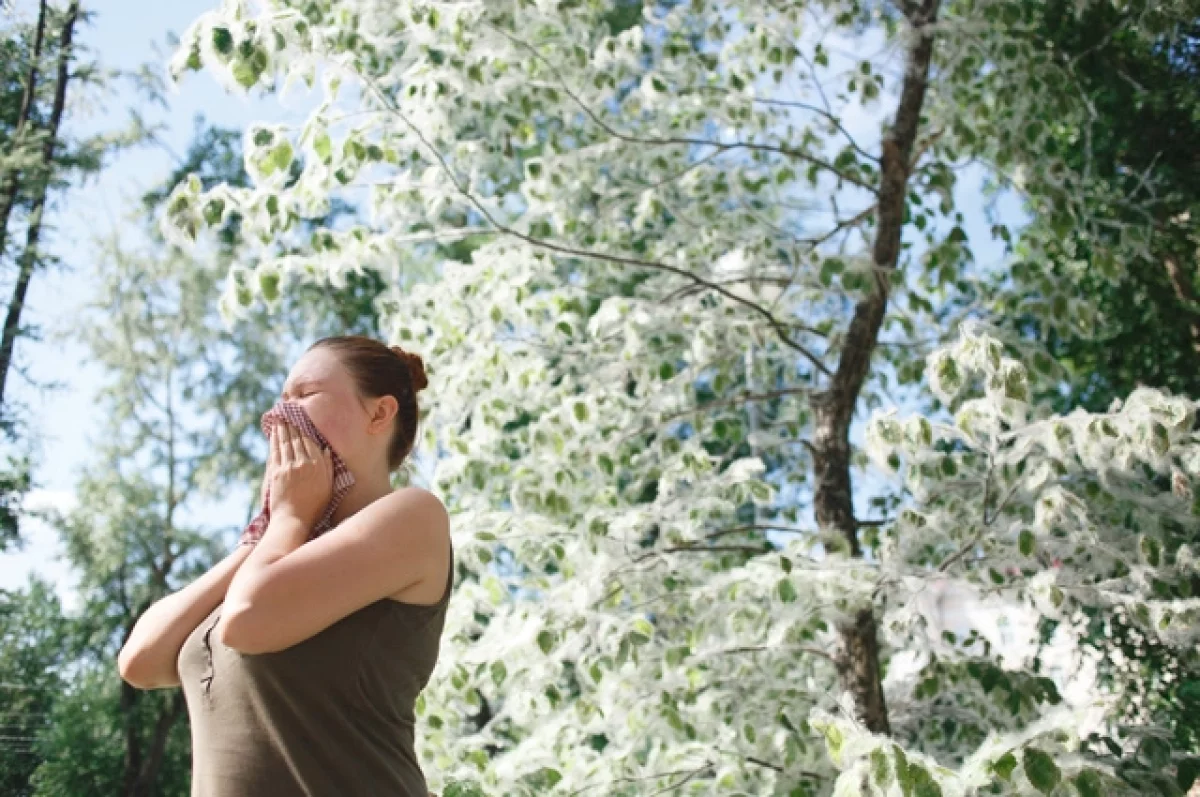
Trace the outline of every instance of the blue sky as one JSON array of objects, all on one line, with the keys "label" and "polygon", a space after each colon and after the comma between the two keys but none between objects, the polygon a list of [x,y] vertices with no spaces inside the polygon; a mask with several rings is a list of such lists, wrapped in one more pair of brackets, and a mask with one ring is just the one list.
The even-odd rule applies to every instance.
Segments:
[{"label": "blue sky", "polygon": [[[61,269],[39,273],[31,285],[25,321],[49,328],[68,327],[73,313],[93,292],[93,242],[116,228],[130,229],[125,216],[140,193],[161,181],[172,168],[173,158],[164,148],[149,146],[125,152],[111,161],[99,177],[58,197],[53,213],[49,247],[64,262]],[[24,341],[17,348],[17,361],[39,382],[61,381],[62,388],[37,391],[15,374],[10,380],[12,394],[32,410],[31,426],[42,435],[40,465],[34,473],[38,491],[30,497],[29,507],[44,505],[69,506],[74,486],[102,418],[92,403],[104,375],[87,361],[82,345]],[[260,99],[227,94],[208,73],[189,73],[170,98],[168,109],[146,106],[124,81],[112,96],[84,103],[77,96],[69,114],[77,134],[121,126],[130,107],[136,107],[149,121],[167,124],[160,138],[169,150],[183,154],[190,140],[195,116],[202,113],[211,123],[241,129],[252,121],[299,122],[309,100],[299,91],[286,109],[276,97]],[[217,5],[218,0],[177,0],[167,3],[108,0],[104,4],[86,3],[97,11],[93,20],[77,37],[103,66],[130,70],[147,61],[165,71],[168,32],[179,34],[198,16]],[[55,559],[55,533],[38,522],[30,522],[26,551],[0,555],[0,589],[20,586],[32,568],[54,579],[70,604],[71,581],[67,568]],[[980,171],[964,173],[957,191],[967,216],[966,228],[981,266],[991,266],[1003,255],[991,240],[978,198]],[[242,522],[249,497],[248,490],[215,505],[191,504],[214,528]],[[877,140],[876,123],[870,114],[853,114],[842,120],[858,139],[872,143]],[[1015,202],[1006,202],[1001,214],[1011,219],[1018,213]],[[33,2],[18,3],[19,13],[32,14]]]},{"label": "blue sky", "polygon": [[[97,180],[72,188],[58,198],[51,219],[50,248],[63,263],[62,268],[38,273],[31,284],[24,321],[52,329],[65,325],[94,289],[92,262],[94,240],[119,227],[134,198],[169,174],[173,158],[160,147],[141,147],[114,158]],[[25,379],[10,373],[11,393],[30,410],[30,427],[42,436],[40,461],[33,478],[39,489],[30,497],[28,506],[68,506],[79,471],[87,459],[101,416],[92,403],[103,378],[101,371],[87,362],[87,352],[82,345],[24,341],[17,345],[16,359],[38,383],[58,381],[64,386],[50,390],[32,388]],[[156,62],[165,72],[168,30],[180,34],[198,15],[216,6],[216,0],[174,0],[162,3],[109,0],[103,3],[84,3],[97,11],[91,23],[78,31],[78,39],[104,67],[132,69],[145,62]],[[201,113],[214,124],[241,128],[254,119],[280,119],[286,114],[275,99],[259,100],[227,95],[207,73],[193,73],[184,78],[179,90],[169,98],[169,109],[138,107],[148,120],[167,123],[161,138],[171,150],[183,154],[190,139],[195,115]],[[29,524],[27,550],[0,555],[0,588],[14,588],[24,583],[31,569],[48,576],[59,585],[61,595],[70,602],[71,582],[67,567],[54,559],[57,548],[54,531],[35,521]],[[77,134],[120,127],[130,106],[139,106],[137,95],[123,81],[113,96],[100,99],[68,96]],[[192,510],[205,512],[214,527],[243,521],[249,492],[215,505],[192,504]],[[30,14],[35,4],[18,1],[18,14]],[[155,44],[164,57],[155,58]]]}]

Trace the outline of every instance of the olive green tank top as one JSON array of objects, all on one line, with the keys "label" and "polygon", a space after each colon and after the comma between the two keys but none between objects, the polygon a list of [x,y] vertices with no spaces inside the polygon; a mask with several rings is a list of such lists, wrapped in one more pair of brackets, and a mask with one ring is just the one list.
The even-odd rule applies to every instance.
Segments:
[{"label": "olive green tank top", "polygon": [[225,646],[211,633],[220,616],[220,605],[191,633],[182,645],[177,663],[191,726],[193,766],[191,796],[201,797],[428,797],[426,782],[414,752],[415,703],[437,661],[446,611],[453,584],[454,558],[452,543],[446,592],[436,604],[420,605],[384,598],[353,613],[315,635],[284,650],[261,654],[244,654]]}]

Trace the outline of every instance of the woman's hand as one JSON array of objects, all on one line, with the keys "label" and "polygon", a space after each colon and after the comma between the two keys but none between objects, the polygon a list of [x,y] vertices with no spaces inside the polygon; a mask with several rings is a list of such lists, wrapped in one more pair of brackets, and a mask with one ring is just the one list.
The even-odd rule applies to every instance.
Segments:
[{"label": "woman's hand", "polygon": [[270,482],[270,509],[272,517],[279,513],[295,518],[311,530],[333,497],[333,461],[330,452],[322,449],[317,442],[286,421],[282,421],[273,428],[268,466]]}]

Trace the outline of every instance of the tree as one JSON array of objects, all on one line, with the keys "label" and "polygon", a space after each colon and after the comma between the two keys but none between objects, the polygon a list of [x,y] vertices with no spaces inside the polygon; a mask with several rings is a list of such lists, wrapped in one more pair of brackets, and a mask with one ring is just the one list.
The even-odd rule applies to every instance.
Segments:
[{"label": "tree", "polygon": [[13,797],[32,797],[30,778],[42,759],[38,743],[52,726],[52,713],[55,701],[66,685],[66,674],[63,668],[70,628],[52,584],[35,575],[23,591],[0,591],[0,690],[4,697],[0,711],[0,726],[3,730],[0,748],[0,791]]},{"label": "tree", "polygon": [[31,121],[34,115],[34,100],[39,90],[39,70],[44,48],[47,11],[46,2],[40,2],[32,50],[30,54],[27,79],[21,98],[11,142],[10,160],[3,169],[0,193],[0,258],[4,252],[12,210],[24,185],[29,206],[24,247],[18,261],[18,275],[0,343],[0,403],[3,399],[5,383],[27,290],[36,263],[48,190],[53,172],[68,84],[72,80],[71,63],[74,55],[73,38],[80,12],[78,0],[71,0],[56,30],[55,64],[51,106],[43,127],[35,130]]},{"label": "tree", "polygon": [[[87,59],[88,50],[78,42],[78,29],[91,18],[74,0],[60,9],[42,0],[35,7],[34,21],[26,24],[14,13],[4,24],[0,53],[5,61],[0,71],[0,265],[14,264],[15,274],[0,341],[0,425],[9,441],[33,442],[22,438],[26,420],[5,390],[11,372],[27,378],[14,356],[19,338],[38,338],[41,330],[22,321],[27,293],[36,272],[56,262],[46,249],[46,216],[54,195],[66,185],[68,176],[82,182],[97,171],[106,155],[143,140],[145,131],[136,122],[131,128],[76,138],[65,133],[64,119],[69,122],[68,95],[78,99],[106,86],[116,77]],[[32,486],[32,457],[26,452],[10,455],[0,475],[0,550],[22,543],[19,533],[22,500]],[[38,387],[59,387],[58,382]]]},{"label": "tree", "polygon": [[[68,513],[46,512],[46,519],[59,529],[72,569],[79,577],[83,609],[78,617],[32,611],[35,589],[23,603],[14,600],[12,632],[0,648],[0,675],[12,670],[11,682],[25,685],[18,706],[28,710],[18,749],[0,751],[20,764],[4,771],[14,793],[34,795],[84,794],[187,795],[190,781],[190,746],[182,690],[138,691],[118,678],[115,656],[140,616],[154,601],[186,584],[224,555],[233,540],[192,519],[198,501],[217,498],[250,486],[247,521],[255,508],[266,455],[259,425],[306,333],[340,330],[344,322],[370,334],[374,318],[369,280],[349,280],[345,290],[299,293],[228,331],[214,318],[219,279],[237,258],[242,245],[240,220],[234,214],[220,227],[216,248],[198,252],[178,251],[151,233],[140,247],[129,243],[162,206],[168,191],[156,187],[147,193],[123,239],[115,235],[97,247],[100,291],[79,319],[65,319],[54,338],[80,338],[111,377],[100,396],[109,426],[97,433],[96,456],[77,487],[77,509]],[[209,184],[245,184],[238,135],[197,120],[194,139],[177,168]],[[53,636],[52,646],[38,641]]]},{"label": "tree", "polygon": [[[1079,404],[1098,411],[1143,384],[1191,395],[1198,393],[1196,362],[1200,347],[1200,316],[1195,297],[1197,239],[1195,217],[1200,199],[1200,160],[1185,142],[1200,134],[1200,101],[1193,90],[1200,76],[1200,3],[1167,4],[1137,2],[1119,6],[1095,2],[1079,13],[1064,1],[1030,4],[1038,19],[1033,33],[1072,67],[1072,75],[1090,99],[1092,121],[1084,130],[1056,129],[1045,145],[1060,152],[1073,175],[1090,174],[1106,184],[1108,195],[1136,198],[1091,211],[1109,222],[1102,242],[1110,247],[1129,226],[1147,231],[1144,260],[1121,270],[1117,279],[1103,276],[1103,267],[1079,274],[1072,262],[1103,261],[1104,249],[1095,254],[1070,236],[1071,221],[1050,211],[1039,215],[1034,223],[1053,228],[1062,240],[1054,255],[1017,275],[1027,290],[1002,293],[1009,303],[1003,314],[1032,335],[1045,337],[1049,352],[1069,369],[1071,392],[1058,399],[1060,408]],[[1043,279],[1056,280],[1080,279],[1078,287],[1097,305],[1103,325],[1087,336],[1042,326],[1021,310]]]},{"label": "tree", "polygon": [[[181,182],[167,203],[163,232],[183,245],[235,208],[261,253],[254,271],[233,271],[219,309],[228,324],[289,287],[375,267],[399,283],[380,305],[391,337],[425,356],[433,382],[425,441],[440,453],[437,486],[455,510],[463,575],[448,625],[453,648],[418,706],[431,772],[499,794],[678,791],[807,794],[1051,793],[1055,788],[1109,794],[1188,786],[1190,759],[1160,744],[1154,726],[1114,730],[1112,738],[1138,747],[1131,766],[1078,742],[1090,723],[1031,662],[1005,663],[985,640],[934,637],[907,606],[935,578],[1030,605],[1068,627],[1081,606],[1125,604],[1141,631],[1174,646],[1191,644],[1195,607],[1181,594],[1193,564],[1181,534],[1198,465],[1192,402],[1143,390],[1109,413],[1054,416],[1031,399],[1038,382],[1021,361],[1050,361],[1029,342],[952,323],[987,311],[954,190],[957,168],[972,158],[1002,172],[1025,159],[1039,167],[1021,178],[1033,195],[1055,193],[1086,245],[1104,244],[1103,184],[1073,177],[1062,157],[1040,147],[1053,125],[1083,124],[1090,99],[1054,57],[1030,43],[1035,14],[1019,2],[605,3],[329,3],[316,1],[256,14],[236,2],[201,17],[183,37],[175,70],[207,68],[227,85],[247,89],[322,78],[324,100],[298,132],[262,123],[247,130],[248,187]],[[883,415],[871,427],[872,451],[894,480],[875,490],[853,421],[894,394],[898,384],[933,416],[902,423]],[[297,234],[298,221],[364,189],[372,215],[356,225]],[[1033,313],[1084,329],[1093,317],[1085,300],[1057,287]],[[889,680],[885,673],[900,648],[922,653],[916,675]],[[886,120],[878,140],[850,130],[844,121],[865,110]],[[469,263],[433,254],[429,242],[470,237]],[[1105,248],[1116,271],[1145,239],[1132,232]],[[1034,225],[1020,232],[1029,258],[1044,258],[1050,238]],[[425,256],[438,271],[415,281],[396,268]],[[931,392],[919,391],[928,353]]]},{"label": "tree", "polygon": [[[264,330],[253,336],[254,344],[234,348],[235,366],[224,371],[213,370],[230,353],[231,336],[217,332],[207,318],[220,268],[188,262],[185,279],[165,280],[165,273],[181,273],[178,261],[110,241],[99,262],[99,291],[69,332],[85,341],[92,356],[110,376],[97,399],[105,408],[106,423],[93,442],[95,454],[77,486],[77,509],[55,518],[71,566],[78,575],[82,615],[75,620],[77,645],[70,650],[71,687],[55,704],[56,723],[44,737],[45,760],[32,778],[39,794],[187,795],[190,759],[185,707],[180,690],[141,691],[120,680],[115,665],[117,653],[138,619],[152,603],[191,580],[221,558],[227,545],[195,511],[196,503],[221,488],[212,463],[252,459],[251,428],[229,429],[217,409],[222,398],[215,392],[247,369],[278,366]],[[247,413],[233,419],[251,426],[258,420]],[[244,441],[240,451],[227,448],[226,440]],[[268,387],[259,381],[260,401]]]},{"label": "tree", "polygon": [[[47,42],[48,9],[45,2],[40,2],[35,21],[27,30],[7,30],[3,45],[4,66],[0,70],[0,145],[5,153],[0,162],[0,263],[5,252],[13,211],[22,195],[22,177],[37,179],[38,166],[32,150],[36,148],[44,156],[43,136],[38,134],[36,108],[43,60],[51,48]],[[19,545],[19,506],[32,485],[30,457],[18,455],[9,459],[0,475],[0,552],[14,543]],[[4,384],[17,331],[13,318],[19,319],[19,310],[10,304],[9,320],[0,339],[0,406],[9,409],[2,401]],[[66,42],[66,48],[59,48],[59,78],[67,67],[75,18],[72,13],[61,25],[59,43]],[[13,413],[7,412],[8,418],[0,417],[0,424],[10,439],[14,437]],[[40,210],[37,223],[28,227],[35,240],[40,233]],[[17,291],[23,296],[27,282],[19,279]],[[53,123],[56,131],[61,114],[61,103]],[[43,205],[45,192],[34,188],[32,195],[41,194]],[[50,35],[53,40],[55,31],[52,26]]]},{"label": "tree", "polygon": [[[1044,337],[1049,353],[1066,369],[1062,380],[1049,383],[1046,398],[1065,411],[1077,404],[1099,412],[1143,384],[1194,397],[1200,392],[1197,366],[1200,341],[1200,305],[1196,304],[1197,227],[1192,221],[1200,210],[1200,161],[1187,143],[1200,135],[1200,105],[1194,88],[1200,75],[1200,3],[1184,3],[1175,8],[1156,3],[1092,4],[1078,10],[1061,1],[1030,5],[1039,22],[1031,32],[1068,63],[1090,100],[1092,123],[1084,130],[1059,128],[1047,145],[1058,149],[1075,175],[1092,174],[1109,185],[1109,195],[1137,197],[1137,202],[1095,207],[1091,212],[1112,222],[1103,239],[1107,247],[1117,242],[1123,225],[1149,226],[1146,256],[1107,277],[1094,267],[1080,273],[1077,264],[1102,264],[1104,249],[1095,256],[1090,246],[1073,247],[1070,220],[1045,212],[1033,222],[1065,233],[1054,256],[1020,270],[1016,290],[1000,288],[1007,323],[1032,337]],[[1200,664],[1193,651],[1177,651],[1141,634],[1117,614],[1101,611],[1092,615],[1090,641],[1102,651],[1102,673],[1105,680],[1122,679],[1131,712],[1162,711],[1164,724],[1174,725],[1174,745],[1193,750],[1200,739]],[[1041,283],[1073,279],[1096,307],[1101,320],[1096,329],[1084,333],[1044,326],[1020,309],[1040,292]],[[1076,146],[1082,134],[1087,146]]]}]

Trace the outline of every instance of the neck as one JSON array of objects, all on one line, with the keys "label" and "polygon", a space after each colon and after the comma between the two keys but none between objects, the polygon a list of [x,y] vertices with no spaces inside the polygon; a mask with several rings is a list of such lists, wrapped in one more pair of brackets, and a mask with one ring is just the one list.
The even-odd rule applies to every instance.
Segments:
[{"label": "neck", "polygon": [[391,493],[394,489],[391,485],[387,472],[380,469],[373,470],[374,477],[368,478],[352,469],[355,481],[336,509],[330,519],[331,527],[338,525],[341,521],[353,515],[375,501]]}]

